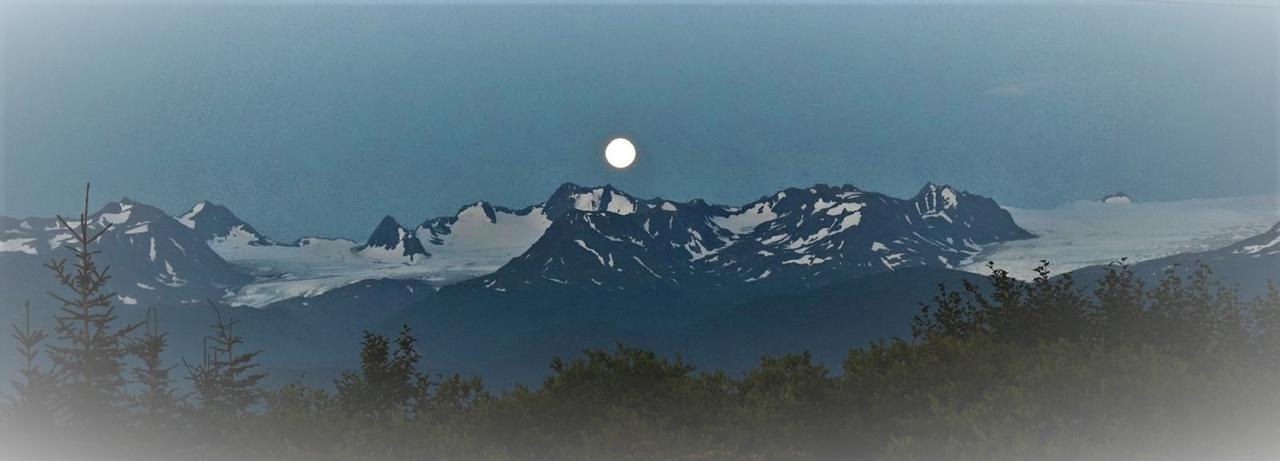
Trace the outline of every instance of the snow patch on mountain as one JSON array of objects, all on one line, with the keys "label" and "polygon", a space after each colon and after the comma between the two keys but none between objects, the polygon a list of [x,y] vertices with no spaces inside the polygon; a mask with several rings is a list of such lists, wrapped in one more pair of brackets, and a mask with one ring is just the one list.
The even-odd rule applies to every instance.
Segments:
[{"label": "snow patch on mountain", "polygon": [[215,238],[210,244],[223,245],[255,246],[261,237],[251,231],[247,230],[244,226],[238,225],[231,228],[227,235]]},{"label": "snow patch on mountain", "polygon": [[714,224],[720,227],[736,234],[746,234],[751,232],[762,224],[775,220],[779,217],[773,210],[773,203],[768,201],[762,201],[730,215],[722,217],[716,217],[711,220]]},{"label": "snow patch on mountain", "polygon": [[603,189],[598,188],[586,193],[577,194],[574,198],[574,207],[579,210],[586,211],[594,211],[600,208],[600,204],[602,203],[602,195]]},{"label": "snow patch on mountain", "polygon": [[1242,248],[1240,252],[1242,254],[1256,254],[1275,247],[1280,243],[1280,234],[1268,242],[1266,243],[1255,245],[1248,245]]},{"label": "snow patch on mountain", "polygon": [[623,215],[634,213],[638,205],[628,197],[609,186],[605,186],[572,193],[569,197],[573,202],[573,208],[580,211],[604,211],[616,214]]},{"label": "snow patch on mountain", "polygon": [[420,227],[419,232],[420,239],[428,243],[429,251],[437,255],[479,252],[495,252],[508,254],[512,257],[522,252],[535,242],[551,224],[542,206],[536,206],[524,213],[520,213],[503,210],[495,210],[491,219],[480,203],[460,210],[450,228],[450,232],[442,235],[430,234],[430,228]]},{"label": "snow patch on mountain", "polygon": [[65,243],[73,239],[73,236],[69,233],[63,232],[56,234],[52,237],[48,239],[48,249],[51,250],[55,249],[61,246]]},{"label": "snow patch on mountain", "polygon": [[178,221],[187,227],[194,230],[196,228],[196,224],[194,218],[202,212],[207,203],[203,201],[200,201],[193,205],[191,209],[178,218]]},{"label": "snow patch on mountain", "polygon": [[857,212],[863,207],[863,203],[853,202],[847,202],[838,204],[826,209],[826,215],[835,216]]},{"label": "snow patch on mountain", "polygon": [[[574,241],[579,247],[593,255],[598,260],[601,265],[606,265],[605,258],[601,256],[599,252],[590,248],[582,239],[578,239]],[[611,266],[613,264],[608,264]]]},{"label": "snow patch on mountain", "polygon": [[771,274],[771,270],[766,269],[758,275],[745,279],[744,282],[750,283],[759,281],[769,277]]},{"label": "snow patch on mountain", "polygon": [[105,226],[106,224],[119,225],[128,221],[131,215],[132,204],[121,204],[118,212],[110,213],[104,212],[99,215],[98,226]]},{"label": "snow patch on mountain", "polygon": [[1280,233],[1280,223],[1279,222],[1264,234],[1252,238],[1240,243],[1238,248],[1231,251],[1235,254],[1243,254],[1252,255],[1255,257],[1265,254],[1269,255],[1280,253]]},{"label": "snow patch on mountain", "polygon": [[0,252],[19,252],[27,254],[34,255],[38,253],[36,249],[28,244],[36,240],[33,238],[16,238],[18,239],[0,240]]},{"label": "snow patch on mountain", "polygon": [[630,214],[635,212],[637,207],[636,204],[626,197],[621,195],[614,195],[609,202],[607,206],[606,211],[617,214],[624,215]]},{"label": "snow patch on mountain", "polygon": [[799,265],[810,266],[823,263],[833,258],[816,257],[812,255],[805,255],[799,258],[790,260],[782,261],[782,264],[795,264]]}]

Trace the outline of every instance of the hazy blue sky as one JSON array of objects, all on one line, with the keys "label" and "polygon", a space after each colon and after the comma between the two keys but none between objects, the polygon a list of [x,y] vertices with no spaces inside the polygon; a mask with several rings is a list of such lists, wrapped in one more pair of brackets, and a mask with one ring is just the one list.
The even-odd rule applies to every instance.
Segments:
[{"label": "hazy blue sky", "polygon": [[[98,203],[125,195],[178,213],[203,197],[224,204],[271,236],[287,239],[310,233],[364,238],[385,213],[411,225],[479,199],[517,207],[542,201],[560,182],[611,183],[636,195],[740,203],[787,186],[844,182],[905,197],[926,181],[948,182],[1013,206],[1046,207],[1122,189],[1143,200],[1277,193],[1279,13],[1275,10],[1169,5],[1118,4],[1087,6],[339,6],[1,7],[0,214],[22,216],[74,211],[77,183],[93,180]],[[638,162],[628,171],[611,171],[601,161],[603,143],[617,134],[631,137],[640,150]]]}]

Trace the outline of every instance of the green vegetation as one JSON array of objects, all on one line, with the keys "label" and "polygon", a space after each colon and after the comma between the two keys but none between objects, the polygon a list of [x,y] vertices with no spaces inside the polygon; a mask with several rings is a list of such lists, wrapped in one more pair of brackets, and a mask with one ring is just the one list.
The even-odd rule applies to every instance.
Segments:
[{"label": "green vegetation", "polygon": [[[700,371],[685,362],[619,344],[612,350],[585,350],[580,357],[551,359],[549,376],[539,385],[494,393],[473,377],[426,375],[414,336],[406,326],[394,339],[367,331],[360,349],[361,367],[343,374],[330,390],[292,384],[276,389],[259,389],[254,359],[234,332],[235,320],[218,318],[199,364],[186,366],[195,393],[180,397],[160,355],[169,342],[151,316],[142,335],[134,337],[138,324],[114,328],[108,296],[100,295],[107,279],[92,263],[91,236],[82,236],[75,273],[68,275],[60,262],[50,266],[76,297],[65,299],[53,345],[43,331],[14,325],[14,336],[26,364],[0,419],[0,447],[22,447],[18,454],[48,458],[92,453],[95,458],[304,459],[699,459],[1262,459],[1280,452],[1280,295],[1275,288],[1259,299],[1244,301],[1203,267],[1185,280],[1171,272],[1153,287],[1146,287],[1123,265],[1114,265],[1093,290],[1077,287],[1069,276],[1051,277],[1046,263],[1035,280],[1021,283],[993,266],[988,287],[966,283],[955,292],[944,286],[914,320],[912,340],[885,340],[852,349],[838,371],[813,362],[808,353],[762,358],[758,366],[739,376]],[[50,352],[47,365],[40,361],[41,350]]]}]

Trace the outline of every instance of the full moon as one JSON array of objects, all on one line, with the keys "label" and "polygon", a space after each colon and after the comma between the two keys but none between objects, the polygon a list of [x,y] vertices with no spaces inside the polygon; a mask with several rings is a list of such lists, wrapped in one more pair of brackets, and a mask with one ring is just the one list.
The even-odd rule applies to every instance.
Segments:
[{"label": "full moon", "polygon": [[615,168],[622,169],[628,167],[634,162],[636,155],[636,151],[634,145],[628,140],[624,138],[616,138],[609,142],[605,148],[605,158],[608,163]]}]

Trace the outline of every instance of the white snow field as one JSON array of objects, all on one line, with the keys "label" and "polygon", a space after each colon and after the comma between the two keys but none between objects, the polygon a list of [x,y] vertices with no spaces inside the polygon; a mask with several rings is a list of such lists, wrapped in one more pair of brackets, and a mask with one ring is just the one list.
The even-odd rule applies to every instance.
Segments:
[{"label": "white snow field", "polygon": [[253,272],[259,279],[229,295],[225,300],[231,304],[259,307],[293,297],[310,297],[364,280],[375,279],[410,279],[427,281],[437,287],[491,273],[528,249],[545,231],[550,224],[539,206],[525,216],[498,211],[492,222],[477,205],[461,210],[451,228],[453,232],[442,237],[439,244],[431,243],[428,231],[417,230],[431,256],[414,258],[394,257],[371,258],[355,250],[359,244],[346,239],[302,238],[296,246],[259,246],[247,244],[253,237],[237,238],[237,234],[209,242],[210,246],[223,258]]},{"label": "white snow field", "polygon": [[301,246],[232,247],[225,245],[215,245],[213,249],[230,262],[251,269],[260,279],[241,288],[225,299],[232,304],[260,307],[278,301],[299,296],[309,297],[364,280],[375,279],[407,279],[422,280],[438,286],[491,273],[524,250],[517,248],[488,248],[465,251],[443,251],[439,248],[428,258],[416,258],[414,262],[387,262],[367,258],[354,253],[355,242],[339,239],[304,238]]},{"label": "white snow field", "polygon": [[1037,235],[1034,239],[989,245],[968,264],[959,268],[967,271],[987,274],[986,262],[992,261],[1018,279],[1029,279],[1036,276],[1032,269],[1043,259],[1050,261],[1052,273],[1060,273],[1092,265],[1105,264],[1127,257],[1130,263],[1182,253],[1216,249],[1265,232],[1280,219],[1280,196],[1255,196],[1235,198],[1203,199],[1162,202],[1103,203],[1098,201],[1079,201],[1054,209],[1023,209],[1006,207],[1017,224]]}]

